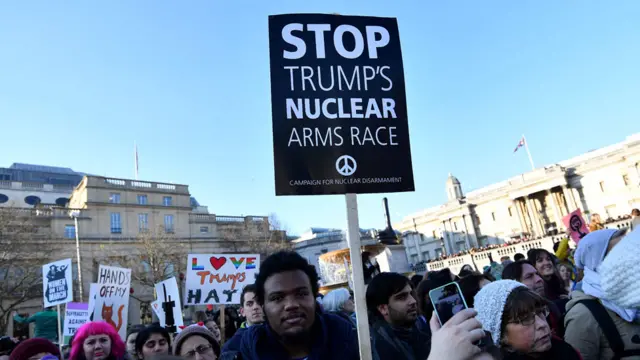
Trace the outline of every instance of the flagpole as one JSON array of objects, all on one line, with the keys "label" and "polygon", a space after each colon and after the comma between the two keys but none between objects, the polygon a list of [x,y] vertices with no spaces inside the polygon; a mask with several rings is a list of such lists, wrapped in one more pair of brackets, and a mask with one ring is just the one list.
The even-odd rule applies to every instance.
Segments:
[{"label": "flagpole", "polygon": [[532,170],[535,170],[535,166],[528,146],[528,142],[523,133],[522,137],[524,140],[525,149],[527,153],[530,163]]},{"label": "flagpole", "polygon": [[134,162],[135,170],[134,168],[135,176],[135,180],[138,180],[138,156],[137,145],[135,141],[134,143]]}]

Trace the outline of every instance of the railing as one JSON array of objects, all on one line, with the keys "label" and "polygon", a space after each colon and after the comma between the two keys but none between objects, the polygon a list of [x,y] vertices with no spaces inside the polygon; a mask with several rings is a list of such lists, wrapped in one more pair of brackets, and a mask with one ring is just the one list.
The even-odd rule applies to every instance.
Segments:
[{"label": "railing", "polygon": [[75,188],[70,185],[59,185],[39,183],[2,180],[0,183],[0,188],[6,189],[19,190],[32,190],[44,192],[60,192],[65,193],[70,192]]},{"label": "railing", "polygon": [[190,213],[189,216],[189,223],[225,223],[232,224],[259,223],[263,223],[267,221],[268,217],[250,216],[243,217],[241,216],[223,216],[212,214]]},{"label": "railing", "polygon": [[[553,253],[553,249],[554,243],[559,241],[564,237],[561,235],[556,235],[528,241],[506,246],[502,246],[495,248],[458,256],[443,260],[417,264],[414,268],[415,272],[420,273],[428,271],[436,271],[446,268],[450,268],[453,273],[457,274],[466,263],[481,272],[484,266],[490,265],[489,254],[494,261],[500,261],[500,257],[509,256],[512,260],[515,253],[520,253],[526,256],[527,253],[530,249],[541,248]],[[631,224],[631,219],[624,219],[605,224],[605,228],[616,229],[629,228]]]},{"label": "railing", "polygon": [[112,187],[128,187],[134,189],[153,189],[161,191],[172,192],[177,192],[181,193],[188,194],[188,186],[184,185],[180,185],[133,180],[120,179],[116,178],[89,177],[90,181],[89,186],[92,182],[96,185],[95,181],[100,182],[101,180],[103,184]]},{"label": "railing", "polygon": [[13,214],[17,216],[29,216],[47,218],[70,218],[70,214],[73,212],[76,212],[78,218],[86,218],[87,216],[84,209],[79,209],[66,208],[46,206],[42,206],[37,208],[4,208],[0,209],[0,211],[4,211]]}]

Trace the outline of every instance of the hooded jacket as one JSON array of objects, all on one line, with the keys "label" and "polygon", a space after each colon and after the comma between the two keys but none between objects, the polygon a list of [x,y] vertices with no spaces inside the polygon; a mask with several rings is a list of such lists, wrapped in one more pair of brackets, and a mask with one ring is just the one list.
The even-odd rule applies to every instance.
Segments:
[{"label": "hooded jacket", "polygon": [[[614,358],[614,353],[605,335],[594,317],[586,306],[577,302],[584,299],[597,299],[580,291],[572,291],[572,298],[567,304],[567,312],[565,316],[565,341],[567,342],[580,352],[584,360],[608,360]],[[607,312],[611,317],[624,343],[626,349],[640,349],[640,324],[627,322],[621,318],[615,313],[607,309]],[[640,356],[635,357],[628,357],[624,360],[640,360]]]},{"label": "hooded jacket", "polygon": [[[348,321],[335,315],[317,312],[311,334],[312,343],[310,353],[306,359],[311,360],[329,359],[334,360],[359,360],[359,352],[357,332]],[[265,323],[261,325],[255,325],[248,328],[242,333],[239,347],[237,352],[229,349],[221,355],[221,359],[264,360],[288,360],[290,357],[269,325]]]}]

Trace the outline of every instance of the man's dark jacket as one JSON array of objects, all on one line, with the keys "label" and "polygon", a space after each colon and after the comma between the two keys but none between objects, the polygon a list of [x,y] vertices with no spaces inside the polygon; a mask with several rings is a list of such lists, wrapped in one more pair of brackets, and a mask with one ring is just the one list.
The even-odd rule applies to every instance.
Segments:
[{"label": "man's dark jacket", "polygon": [[371,329],[372,347],[375,354],[374,357],[383,360],[398,360],[402,359],[413,360],[427,360],[430,351],[431,339],[431,331],[419,330],[417,321],[411,328],[405,329],[394,329],[382,319],[375,321],[375,322]]},{"label": "man's dark jacket", "polygon": [[[327,359],[336,360],[359,360],[359,352],[357,332],[351,323],[336,315],[317,312],[311,336],[312,341],[310,353],[306,360],[323,360]],[[278,340],[276,335],[268,324],[251,326],[241,333],[240,337],[239,346],[232,345],[224,346],[220,359],[225,360],[237,359],[246,360],[289,360],[290,356]]]}]

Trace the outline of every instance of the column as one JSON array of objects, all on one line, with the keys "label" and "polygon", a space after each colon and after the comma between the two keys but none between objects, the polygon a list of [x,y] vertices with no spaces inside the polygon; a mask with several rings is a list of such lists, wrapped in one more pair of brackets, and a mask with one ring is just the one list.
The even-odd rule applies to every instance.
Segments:
[{"label": "column", "polygon": [[528,232],[524,222],[523,219],[518,201],[515,198],[512,202],[512,203],[517,214],[520,226],[521,232]]},{"label": "column", "polygon": [[466,215],[463,214],[462,216],[462,220],[465,233],[465,240],[467,248],[467,249],[471,249],[472,248],[471,244],[470,237],[468,229],[466,222]]},{"label": "column", "polygon": [[540,221],[538,220],[538,216],[532,203],[532,199],[525,197],[525,200],[531,222],[532,225],[534,229],[533,229],[536,236],[542,236],[543,234],[543,230],[542,232]]},{"label": "column", "polygon": [[568,212],[570,213],[576,210],[578,207],[576,203],[574,198],[572,189],[571,189],[567,186],[563,186],[562,188],[565,200],[567,203],[568,208]]},{"label": "column", "polygon": [[457,253],[459,249],[457,249],[457,234],[452,222],[452,218],[448,219],[449,223],[449,227],[451,230],[451,249],[452,247],[455,251]]},{"label": "column", "polygon": [[448,232],[446,228],[446,221],[443,220],[442,222],[443,230],[442,236],[443,238],[444,250],[447,255],[451,254],[450,250],[449,241],[449,237]]},{"label": "column", "polygon": [[556,226],[556,227],[560,232],[560,229],[564,229],[564,224],[563,226],[562,220],[561,213],[560,213],[558,205],[553,192],[549,189],[546,192],[552,203],[555,220]]}]

